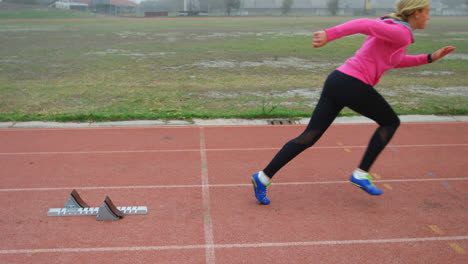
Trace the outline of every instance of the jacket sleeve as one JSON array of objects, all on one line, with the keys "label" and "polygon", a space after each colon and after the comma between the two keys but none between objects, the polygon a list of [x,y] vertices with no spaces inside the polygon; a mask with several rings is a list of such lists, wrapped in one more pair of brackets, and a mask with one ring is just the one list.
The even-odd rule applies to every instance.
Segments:
[{"label": "jacket sleeve", "polygon": [[405,55],[398,65],[395,66],[395,68],[405,68],[418,66],[422,65],[427,64],[429,63],[427,58],[427,54],[423,54],[425,55]]},{"label": "jacket sleeve", "polygon": [[343,37],[355,34],[362,34],[375,37],[386,41],[402,45],[403,46],[408,45],[412,43],[412,36],[410,31],[405,26],[395,23],[391,21],[387,22],[386,21],[369,19],[365,18],[360,19],[352,20],[331,28],[325,30],[327,34],[328,41],[332,41]]}]

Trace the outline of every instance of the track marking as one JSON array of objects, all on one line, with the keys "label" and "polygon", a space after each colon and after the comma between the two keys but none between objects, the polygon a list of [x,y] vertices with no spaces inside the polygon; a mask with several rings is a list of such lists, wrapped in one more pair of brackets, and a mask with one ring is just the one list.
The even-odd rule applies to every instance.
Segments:
[{"label": "track marking", "polygon": [[442,185],[445,185],[443,186],[449,189],[453,187],[449,184],[445,182],[441,182]]},{"label": "track marking", "polygon": [[379,174],[375,173],[371,173],[372,176],[376,179],[381,179],[381,176]]},{"label": "track marking", "polygon": [[[205,187],[208,188],[231,187],[238,187],[253,186],[249,183],[235,183],[231,184],[216,184],[196,185],[198,184],[190,185],[160,185],[138,186],[109,186],[93,187],[87,186],[80,187],[76,186],[68,187],[53,187],[49,188],[45,187],[41,188],[10,188],[0,189],[0,192],[13,192],[36,191],[58,191],[75,189],[86,190],[97,190],[120,189],[158,189],[181,188],[201,188]],[[424,179],[404,179],[382,180],[374,180],[373,182],[379,183],[418,182],[448,181],[467,181],[468,178],[428,178]],[[274,186],[289,185],[310,185],[333,184],[348,184],[350,181],[319,181],[315,182],[276,182]]]},{"label": "track marking", "polygon": [[[449,184],[445,182],[441,182],[442,185],[448,189],[452,188],[453,187]],[[431,172],[428,172],[426,173],[432,177],[437,177],[436,175]]]},{"label": "track marking", "polygon": [[[169,149],[167,150],[113,150],[105,151],[107,150],[97,151],[61,151],[39,152],[10,152],[12,153],[4,152],[0,153],[1,156],[28,155],[54,155],[77,154],[107,154],[130,153],[154,153],[177,152],[199,152],[199,149]],[[273,150],[277,150],[282,149],[279,147],[267,147],[263,148],[235,148],[205,149],[206,152],[217,151],[256,151]],[[395,145],[394,147],[404,148],[421,147],[464,147],[468,146],[468,144],[428,144],[424,145]],[[349,149],[356,148],[367,148],[367,145],[362,145],[358,146],[315,146],[310,149],[341,149],[344,147]],[[385,148],[389,148],[392,146],[388,146]]]},{"label": "track marking", "polygon": [[383,185],[386,189],[391,190],[394,188],[389,184],[385,183]]},{"label": "track marking", "polygon": [[205,249],[209,248],[218,249],[247,248],[287,247],[320,246],[324,246],[328,245],[332,246],[343,245],[379,244],[400,243],[436,242],[441,241],[453,241],[468,240],[468,236],[450,236],[446,237],[431,237],[409,238],[380,239],[362,240],[343,240],[296,242],[264,243],[229,244],[218,244],[192,245],[154,246],[130,247],[112,247],[90,248],[60,248],[38,249],[22,249],[0,250],[0,254],[26,254],[49,253],[65,253],[88,252],[113,252],[118,251],[122,252],[127,251],[152,251],[175,250],[200,249]]},{"label": "track marking", "polygon": [[457,252],[459,254],[464,254],[462,255],[466,254],[466,251],[456,243],[449,243],[450,247],[456,251],[454,252]]},{"label": "track marking", "polygon": [[441,235],[445,234],[444,233],[441,229],[437,228],[439,227],[435,225],[429,225],[428,227],[435,233]]},{"label": "track marking", "polygon": [[203,200],[204,218],[204,228],[205,244],[207,245],[205,248],[205,256],[207,264],[215,264],[215,250],[213,246],[214,244],[214,239],[212,221],[210,205],[209,183],[208,176],[207,159],[206,150],[205,133],[203,127],[200,127],[200,145],[201,167],[202,195]]},{"label": "track marking", "polygon": [[[452,242],[447,244],[457,253],[460,254],[466,254],[466,251],[456,243]],[[443,235],[445,232],[437,227],[436,225],[429,225],[428,227],[435,233],[441,235]]]}]

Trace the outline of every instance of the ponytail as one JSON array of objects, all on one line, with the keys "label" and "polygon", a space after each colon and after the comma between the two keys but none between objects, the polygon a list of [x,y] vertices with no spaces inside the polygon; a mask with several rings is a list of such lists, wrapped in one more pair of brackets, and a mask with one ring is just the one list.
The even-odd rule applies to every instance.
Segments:
[{"label": "ponytail", "polygon": [[393,13],[387,16],[388,17],[396,19],[403,21],[408,22],[409,17],[414,14],[416,10],[421,10],[425,8],[429,5],[429,0],[399,0],[397,3],[396,8],[396,12]]}]

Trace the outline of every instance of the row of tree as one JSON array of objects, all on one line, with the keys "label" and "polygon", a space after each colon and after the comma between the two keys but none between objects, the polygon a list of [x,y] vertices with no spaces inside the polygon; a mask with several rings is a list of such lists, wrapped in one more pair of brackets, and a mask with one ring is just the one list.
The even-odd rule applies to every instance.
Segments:
[{"label": "row of tree", "polygon": [[[224,10],[229,16],[233,10],[238,10],[241,8],[242,0],[198,0],[199,4],[199,9],[204,11],[217,10]],[[146,9],[151,9],[169,11],[171,12],[180,10],[184,3],[184,0],[146,0],[141,2],[141,6]],[[289,13],[292,7],[294,0],[283,0],[281,8],[283,14]]]},{"label": "row of tree", "polygon": [[[243,0],[192,0],[199,2],[199,9],[204,11],[219,10],[224,10],[229,16],[233,10],[240,10]],[[144,0],[141,4],[145,7],[150,7],[172,12],[180,10],[183,6],[184,0]],[[331,15],[337,15],[340,5],[340,0],[326,0],[328,9]],[[441,2],[450,8],[455,8],[463,4],[468,5],[468,0],[441,0]],[[281,10],[283,14],[288,14],[291,10],[295,0],[282,0]],[[372,2],[371,0],[366,0],[365,2],[369,1]]]},{"label": "row of tree", "polygon": [[[197,4],[197,9],[206,11],[215,10],[224,10],[229,16],[233,10],[238,10],[241,8],[242,0],[196,0]],[[175,12],[180,11],[184,5],[184,0],[144,0],[139,4],[146,10],[162,10],[166,11]],[[3,0],[3,2],[15,3],[22,4],[50,4],[58,0]],[[282,8],[282,12],[285,14],[289,13],[293,4],[293,0],[283,0]]]}]

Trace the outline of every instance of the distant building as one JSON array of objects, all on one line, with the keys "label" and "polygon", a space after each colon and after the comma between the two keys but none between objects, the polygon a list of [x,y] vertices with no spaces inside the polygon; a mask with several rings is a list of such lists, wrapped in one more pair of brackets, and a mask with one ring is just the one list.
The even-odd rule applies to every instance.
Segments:
[{"label": "distant building", "polygon": [[63,9],[67,9],[78,10],[87,11],[89,6],[87,3],[80,3],[79,0],[58,0],[60,1],[55,1],[50,4],[51,8],[52,7]]},{"label": "distant building", "polygon": [[61,0],[53,2],[51,5],[57,8],[72,9],[91,10],[100,13],[115,15],[126,14],[131,13],[135,13],[136,8],[140,5],[130,0]]}]

